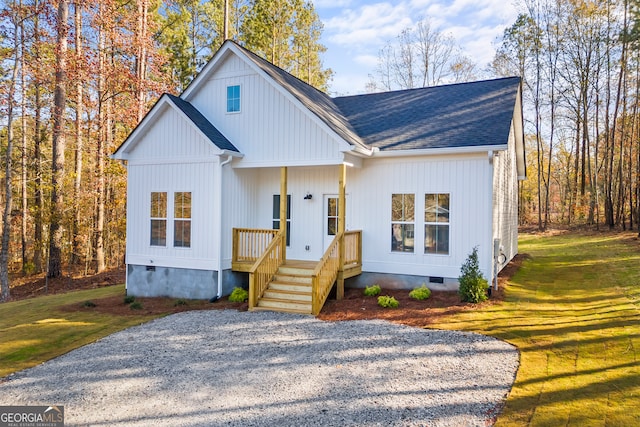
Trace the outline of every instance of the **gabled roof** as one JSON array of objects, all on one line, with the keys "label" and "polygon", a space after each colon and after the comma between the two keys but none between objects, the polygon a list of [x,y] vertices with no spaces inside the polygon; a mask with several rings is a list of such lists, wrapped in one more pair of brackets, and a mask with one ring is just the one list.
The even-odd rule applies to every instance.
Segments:
[{"label": "gabled roof", "polygon": [[346,141],[352,145],[357,146],[366,150],[370,150],[362,140],[351,124],[344,116],[332,99],[328,95],[269,62],[243,47],[233,41],[227,41],[234,44],[249,59],[263,71],[300,101],[304,106],[312,112]]},{"label": "gabled roof", "polygon": [[240,154],[238,149],[190,103],[180,98],[165,92],[159,99],[122,144],[116,150],[111,156],[116,159],[126,159],[125,153],[130,146],[134,146],[139,138],[143,136],[145,132],[144,129],[153,122],[165,105],[167,105],[175,109],[187,118],[191,124],[207,139],[223,152],[234,152]]},{"label": "gabled roof", "polygon": [[334,102],[365,143],[382,151],[472,147],[502,145],[507,143],[517,103],[517,97],[520,85],[520,77],[499,79],[406,90],[333,98]]}]

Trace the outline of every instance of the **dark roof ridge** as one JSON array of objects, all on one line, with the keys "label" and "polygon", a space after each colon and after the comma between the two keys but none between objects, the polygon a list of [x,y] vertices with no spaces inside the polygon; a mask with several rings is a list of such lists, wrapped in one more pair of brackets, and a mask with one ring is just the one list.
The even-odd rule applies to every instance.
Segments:
[{"label": "dark roof ridge", "polygon": [[411,88],[399,89],[387,91],[365,93],[350,95],[344,95],[332,97],[333,100],[344,98],[366,96],[372,95],[395,94],[406,92],[418,91],[430,89],[444,89],[451,87],[465,85],[481,84],[491,82],[497,82],[502,80],[521,79],[519,76],[508,76],[507,77],[503,77],[484,79],[472,81],[449,83],[439,85]]}]

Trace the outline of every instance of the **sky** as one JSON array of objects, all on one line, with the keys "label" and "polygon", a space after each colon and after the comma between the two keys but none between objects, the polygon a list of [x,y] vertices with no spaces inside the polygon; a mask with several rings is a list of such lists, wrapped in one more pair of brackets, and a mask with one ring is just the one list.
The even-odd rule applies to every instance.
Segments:
[{"label": "sky", "polygon": [[444,34],[453,36],[465,54],[482,69],[492,60],[497,43],[504,30],[515,22],[518,12],[513,0],[412,0],[390,1],[360,0],[315,0],[313,4],[324,26],[321,42],[328,48],[323,56],[324,66],[334,70],[334,77],[329,89],[330,95],[350,95],[364,93],[369,74],[374,74],[379,50],[388,42],[393,40],[402,30],[413,26],[421,20],[428,19],[432,26]]}]

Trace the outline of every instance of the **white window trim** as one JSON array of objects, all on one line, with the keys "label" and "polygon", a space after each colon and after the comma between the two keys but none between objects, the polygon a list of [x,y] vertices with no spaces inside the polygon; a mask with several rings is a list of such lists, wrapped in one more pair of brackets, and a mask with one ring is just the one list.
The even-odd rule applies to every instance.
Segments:
[{"label": "white window trim", "polygon": [[[242,111],[242,100],[243,88],[241,84],[230,84],[225,86],[225,110],[226,114],[240,114]],[[230,87],[238,87],[239,89],[238,105],[239,107],[237,111],[229,111],[228,105],[229,103],[228,91]]]},{"label": "white window trim", "polygon": [[[446,194],[449,196],[449,220],[447,223],[429,222],[423,220],[423,224],[422,228],[424,233],[423,237],[423,241],[422,248],[424,256],[433,257],[451,257],[453,252],[452,247],[451,231],[452,229],[452,211],[451,207],[452,203],[451,191],[441,191],[427,192],[425,191],[423,196],[437,194],[435,195]],[[424,245],[424,241],[426,238],[426,233],[424,229],[426,225],[449,225],[449,244],[448,253],[444,254],[438,253],[430,253],[425,251]],[[423,208],[423,212],[426,208],[426,202]]]}]

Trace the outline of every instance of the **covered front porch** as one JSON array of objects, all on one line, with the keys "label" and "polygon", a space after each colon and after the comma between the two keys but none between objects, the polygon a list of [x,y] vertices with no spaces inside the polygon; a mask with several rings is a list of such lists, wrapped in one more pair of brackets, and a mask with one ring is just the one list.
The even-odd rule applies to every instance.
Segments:
[{"label": "covered front porch", "polygon": [[344,280],[362,273],[362,233],[358,230],[345,230],[346,195],[345,191],[346,165],[339,166],[339,181],[334,236],[319,260],[296,260],[287,258],[287,195],[288,173],[287,167],[280,168],[280,201],[279,224],[279,229],[233,228],[232,255],[232,271],[249,273],[249,310],[258,310],[262,309],[295,312],[317,315],[322,308],[334,284],[336,284],[336,295],[339,300],[344,296]]}]

